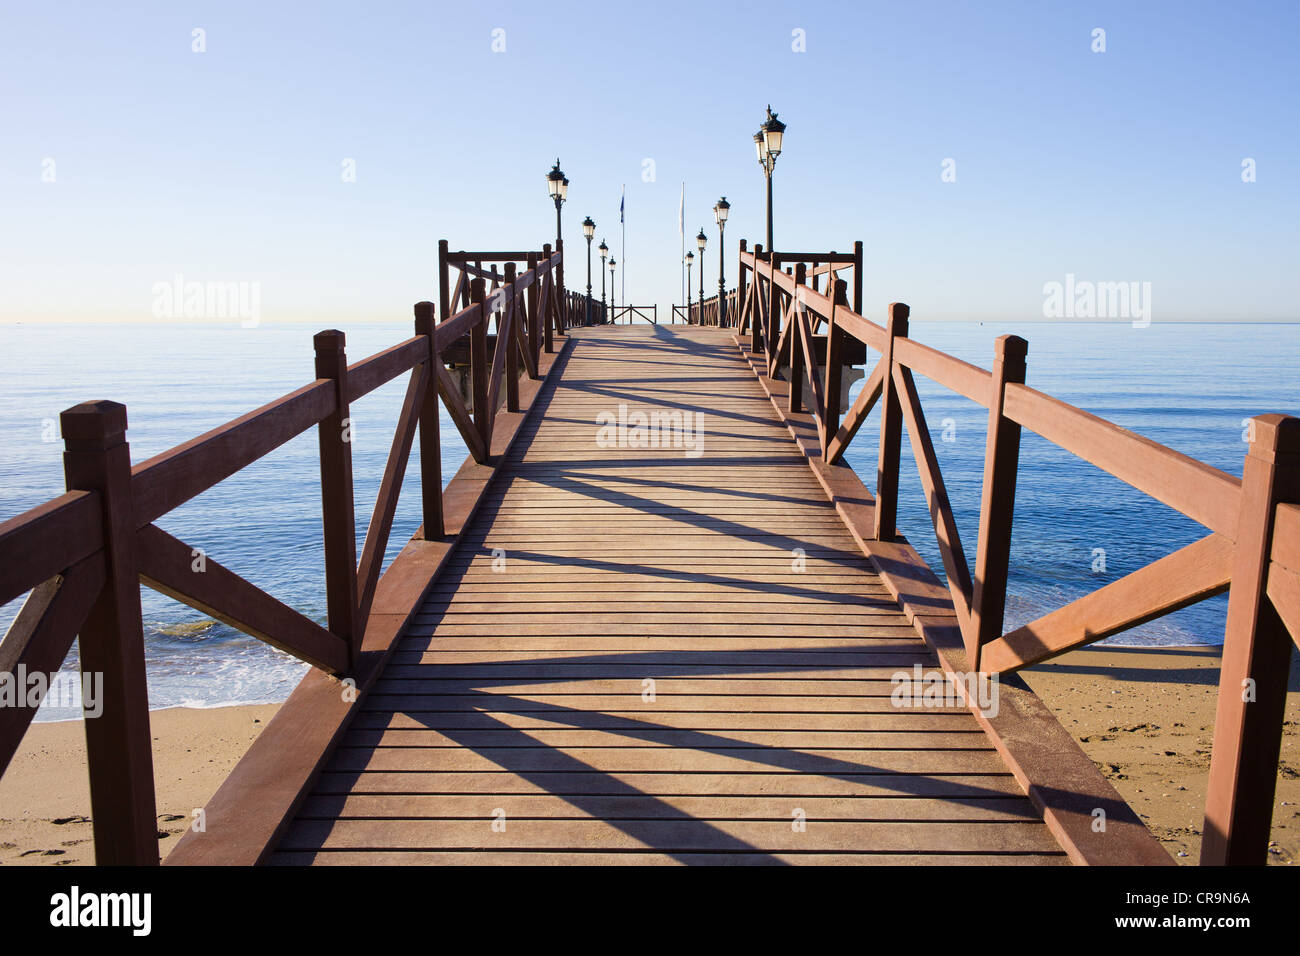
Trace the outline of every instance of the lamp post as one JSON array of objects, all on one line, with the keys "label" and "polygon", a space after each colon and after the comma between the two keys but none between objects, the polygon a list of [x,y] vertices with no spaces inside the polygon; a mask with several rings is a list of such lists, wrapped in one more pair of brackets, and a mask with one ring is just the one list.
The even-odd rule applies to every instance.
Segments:
[{"label": "lamp post", "polygon": [[702,227],[696,238],[701,270],[699,281],[699,301],[701,308],[701,324],[703,324],[704,280],[704,254],[707,242],[707,238]]},{"label": "lamp post", "polygon": [[772,181],[775,162],[782,149],[783,135],[786,125],[777,118],[777,114],[773,113],[769,105],[767,109],[767,118],[753,138],[759,162],[764,171],[767,189],[766,224],[767,250],[772,251],[773,246]]},{"label": "lamp post", "polygon": [[[567,200],[567,189],[569,182],[561,170],[558,157],[556,163],[547,175],[547,181],[548,193],[554,201],[556,210],[556,251],[562,253],[561,205]],[[563,301],[565,288],[564,283],[564,259],[562,254],[557,273],[556,279],[557,291],[561,294],[556,297]],[[564,322],[560,321],[560,330],[562,335]],[[567,307],[562,312],[567,311]]]},{"label": "lamp post", "polygon": [[608,317],[605,305],[605,272],[606,260],[609,251],[604,239],[598,247],[598,251],[601,259],[601,275],[602,285],[601,308],[601,320],[603,324],[608,321]]},{"label": "lamp post", "polygon": [[729,214],[730,205],[724,195],[714,207],[714,210],[720,234],[719,255],[719,327],[726,327],[725,278],[724,274],[725,264],[723,255],[725,242],[724,232],[725,224]]},{"label": "lamp post", "polygon": [[611,317],[611,324],[617,320],[613,315],[616,308],[616,287],[615,283],[616,261],[611,255],[608,262],[608,267],[610,275],[610,295]]},{"label": "lamp post", "polygon": [[591,278],[591,243],[594,236],[595,222],[588,216],[583,220],[582,227],[587,246],[587,290],[585,308],[585,325],[591,326],[592,285]]},{"label": "lamp post", "polygon": [[687,314],[687,321],[689,325],[691,314],[691,269],[695,258],[693,252],[687,252],[685,256],[685,261],[687,272],[687,303],[688,307]]}]

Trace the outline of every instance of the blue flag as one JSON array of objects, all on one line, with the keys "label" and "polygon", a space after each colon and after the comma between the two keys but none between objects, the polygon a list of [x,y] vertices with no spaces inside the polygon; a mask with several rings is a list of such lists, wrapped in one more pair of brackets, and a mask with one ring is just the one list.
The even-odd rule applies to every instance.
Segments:
[{"label": "blue flag", "polygon": [[624,191],[621,196],[620,203],[620,223],[624,223],[624,214],[625,192],[625,186]]}]

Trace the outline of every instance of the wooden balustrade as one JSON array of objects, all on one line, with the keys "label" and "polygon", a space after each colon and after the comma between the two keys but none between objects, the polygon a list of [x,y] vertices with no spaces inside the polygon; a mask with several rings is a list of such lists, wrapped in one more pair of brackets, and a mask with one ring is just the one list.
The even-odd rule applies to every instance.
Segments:
[{"label": "wooden balustrade", "polygon": [[[803,411],[802,382],[807,380],[814,403],[808,411],[825,465],[835,468],[872,410],[881,407],[874,513],[876,541],[887,542],[896,536],[901,435],[905,426],[929,508],[969,668],[999,675],[1065,653],[1226,591],[1229,596],[1202,863],[1262,863],[1266,853],[1292,644],[1300,645],[1300,419],[1271,414],[1254,419],[1243,481],[1025,385],[1027,341],[1014,335],[996,340],[991,372],[910,339],[908,306],[891,303],[883,326],[862,316],[862,245],[857,242],[854,254],[750,252],[741,242],[736,339],[764,364],[768,378],[788,380],[787,414],[793,420]],[[1211,534],[1011,632],[1003,632],[1021,429],[1031,431],[1198,522]],[[918,373],[989,410],[974,575],[970,571],[914,380]],[[838,404],[845,343],[851,340],[882,354],[841,421]],[[817,365],[811,340],[822,323],[827,325],[826,363]],[[853,273],[854,307],[848,308],[845,272]]]},{"label": "wooden balustrade", "polygon": [[[452,253],[440,242],[439,292],[444,306],[440,323],[431,301],[415,304],[415,336],[349,366],[344,333],[330,329],[315,336],[315,381],[252,412],[133,467],[126,438],[126,408],[110,401],[85,403],[62,413],[67,493],[0,524],[0,604],[31,592],[0,644],[0,671],[56,672],[79,635],[82,672],[103,675],[103,715],[85,722],[97,863],[156,865],[159,856],[139,587],[142,583],[335,675],[347,675],[356,664],[378,585],[409,455],[419,436],[423,539],[444,537],[439,422],[439,396],[476,462],[488,461],[501,388],[507,410],[518,411],[518,370],[538,378],[539,348],[552,349],[552,334],[564,334],[561,252]],[[162,531],[154,521],[313,427],[318,430],[325,557],[327,622],[324,627],[229,570],[200,551]],[[350,405],[408,371],[410,377],[360,558],[355,551]],[[24,699],[0,710],[0,774],[7,768],[37,710]],[[468,341],[473,380],[473,409],[467,409],[441,357]],[[494,320],[497,332],[489,358],[487,330]],[[452,267],[461,271],[454,287],[449,279]]]}]

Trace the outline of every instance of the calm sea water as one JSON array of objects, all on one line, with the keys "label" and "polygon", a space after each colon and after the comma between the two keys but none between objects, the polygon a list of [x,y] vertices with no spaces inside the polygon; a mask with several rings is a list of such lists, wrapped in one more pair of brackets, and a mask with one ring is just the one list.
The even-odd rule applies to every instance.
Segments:
[{"label": "calm sea water", "polygon": [[[226,324],[0,325],[4,370],[0,393],[0,521],[62,492],[61,442],[52,429],[60,411],[82,400],[108,398],[127,404],[133,461],[141,461],[304,384],[312,377],[311,329],[301,325],[242,327]],[[1238,476],[1245,452],[1242,418],[1269,411],[1300,413],[1300,325],[1020,325],[916,323],[912,337],[988,368],[995,336],[1014,331],[1030,340],[1028,384]],[[1203,535],[1196,524],[1027,432],[1022,443],[1007,624],[1016,627]],[[313,430],[161,519],[164,528],[320,622],[325,615],[317,452]],[[306,665],[147,589],[143,591],[151,707],[206,706],[283,700],[302,675]],[[987,412],[961,397],[918,378],[927,418],[968,555],[975,546]],[[354,406],[354,468],[358,516],[367,519],[377,492],[405,386],[403,377]],[[1218,643],[1222,638],[1226,599],[1219,597],[1112,639],[1120,643],[1173,644]],[[942,568],[921,489],[905,440],[899,525],[933,568]],[[387,549],[391,560],[420,524],[415,455]],[[372,324],[349,330],[348,353],[353,361],[409,336],[409,326]],[[874,482],[877,429],[871,421],[847,456],[869,485]],[[467,454],[452,424],[443,418],[444,476],[449,478]],[[76,712],[45,706],[37,719],[63,719]],[[0,608],[0,628],[9,625],[19,601]],[[1099,548],[1105,551],[1105,572],[1094,571]],[[76,647],[64,667],[76,667]]]}]

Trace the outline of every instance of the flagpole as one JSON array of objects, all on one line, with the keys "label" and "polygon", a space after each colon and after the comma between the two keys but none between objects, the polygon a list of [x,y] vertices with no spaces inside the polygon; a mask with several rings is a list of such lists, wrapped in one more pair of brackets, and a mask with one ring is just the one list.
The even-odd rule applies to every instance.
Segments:
[{"label": "flagpole", "polygon": [[623,202],[621,202],[621,208],[620,215],[622,230],[622,245],[623,269],[621,278],[620,295],[626,306],[626,233],[625,214],[623,208],[623,203],[625,203],[625,183],[623,186]]}]

